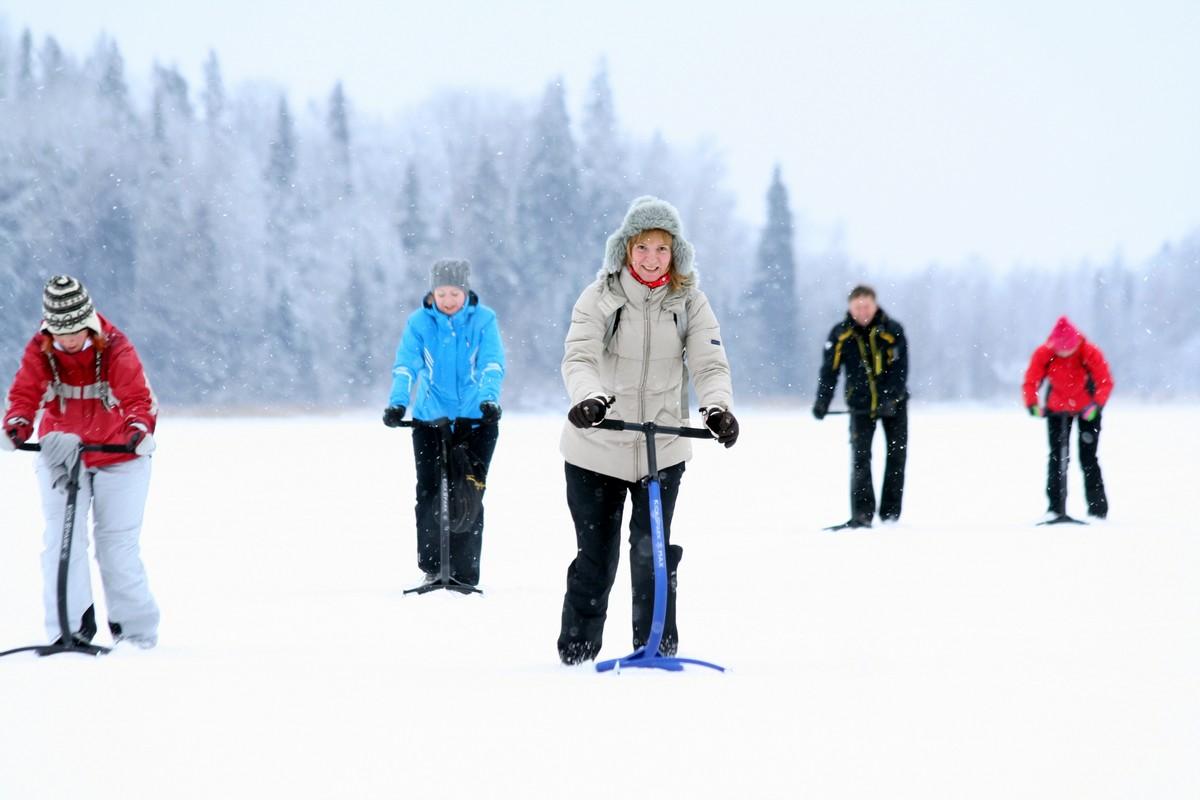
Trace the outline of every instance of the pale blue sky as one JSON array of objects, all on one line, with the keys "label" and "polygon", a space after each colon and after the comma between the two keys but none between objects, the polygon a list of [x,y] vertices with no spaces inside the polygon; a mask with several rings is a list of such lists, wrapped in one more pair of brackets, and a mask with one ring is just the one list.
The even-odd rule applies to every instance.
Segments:
[{"label": "pale blue sky", "polygon": [[1200,226],[1200,3],[1181,0],[1130,2],[779,2],[489,2],[391,3],[368,0],[329,2],[209,0],[192,4],[104,0],[4,0],[10,37],[28,24],[37,39],[51,33],[77,55],[87,51],[102,30],[118,39],[132,76],[145,78],[152,60],[177,64],[195,83],[208,48],[216,48],[229,83],[264,78],[287,86],[294,100],[324,98],[339,78],[359,111],[387,115],[446,85],[498,88],[534,98],[551,76],[563,75],[575,114],[600,57],[607,58],[622,125],[642,135],[660,129],[675,144],[711,134],[725,154],[741,217],[760,223],[771,165],[781,162],[795,209],[810,227],[803,241],[822,245],[837,229],[850,256],[872,264],[909,267],[933,260],[956,263],[975,253],[994,263],[1035,262],[1051,266],[1085,257],[1103,259],[1118,251],[1135,260]]}]

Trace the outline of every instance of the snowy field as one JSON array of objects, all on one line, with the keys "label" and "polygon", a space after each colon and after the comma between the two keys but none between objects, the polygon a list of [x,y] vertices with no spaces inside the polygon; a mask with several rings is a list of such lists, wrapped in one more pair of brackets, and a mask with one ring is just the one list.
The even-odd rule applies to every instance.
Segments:
[{"label": "snowy field", "polygon": [[[901,526],[865,532],[821,532],[848,517],[846,418],[742,412],[742,441],[730,451],[702,442],[683,482],[673,540],[686,548],[680,574],[681,655],[716,661],[730,671],[595,673],[590,666],[560,667],[554,647],[566,570],[574,549],[557,446],[559,417],[505,415],[489,487],[481,596],[401,596],[418,578],[412,522],[413,471],[408,431],[384,429],[374,413],[339,417],[162,419],[142,547],[163,618],[159,648],[144,652],[124,646],[105,658],[16,656],[0,660],[0,798],[369,798],[430,797],[609,798],[630,795],[731,798],[1200,798],[1200,526],[1195,506],[1199,408],[1115,405],[1107,412],[1100,452],[1112,506],[1109,523],[1088,527],[1033,527],[1044,509],[1045,427],[1018,407],[918,409],[912,415],[908,489]],[[39,512],[30,453],[0,456],[0,650],[40,641]],[[629,590],[624,555],[602,656],[621,656],[629,650]],[[1083,517],[1082,481],[1073,462],[1068,511]]]}]

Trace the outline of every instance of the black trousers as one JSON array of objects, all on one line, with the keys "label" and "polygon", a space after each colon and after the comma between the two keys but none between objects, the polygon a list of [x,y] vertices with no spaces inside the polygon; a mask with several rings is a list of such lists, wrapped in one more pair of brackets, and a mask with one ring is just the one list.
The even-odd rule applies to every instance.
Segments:
[{"label": "black trousers", "polygon": [[[653,612],[654,574],[648,487],[581,468],[568,463],[565,467],[567,499],[576,530],[577,554],[568,569],[558,648],[564,659],[571,650],[590,658],[600,651],[610,592],[614,582],[619,561],[620,531],[626,495],[632,499],[632,511],[629,525],[629,545],[633,608],[633,647],[641,647],[648,641]],[[670,656],[676,652],[678,640],[675,610],[677,571],[683,549],[670,544],[671,521],[685,464],[680,463],[660,471],[663,522],[667,548],[667,568],[669,579],[667,612],[660,653]]]},{"label": "black trousers", "polygon": [[[415,510],[417,533],[418,565],[425,573],[439,573],[441,566],[440,484],[443,467],[441,457],[441,430],[428,427],[414,427],[413,442],[417,481]],[[472,529],[464,533],[450,533],[451,576],[467,584],[476,585],[479,580],[484,514],[482,510]],[[449,438],[448,447],[463,441],[483,465],[484,481],[492,458],[498,437],[498,424],[459,424],[446,434]]]},{"label": "black trousers", "polygon": [[[1047,494],[1049,501],[1049,511],[1060,515],[1065,513],[1067,490],[1067,472],[1069,465],[1069,440],[1074,417],[1064,414],[1052,414],[1047,417],[1048,437],[1050,447],[1047,480]],[[1100,517],[1108,516],[1108,504],[1100,466],[1098,460],[1098,445],[1101,426],[1101,416],[1099,413],[1091,423],[1079,417],[1078,449],[1084,480],[1085,492],[1089,515]]]},{"label": "black trousers", "polygon": [[[850,494],[852,518],[870,524],[876,511],[876,500],[871,473],[872,445],[877,421],[868,414],[851,413],[849,426],[852,461]],[[906,463],[908,433],[906,404],[901,404],[894,416],[881,417],[886,443],[885,469],[879,508],[879,516],[885,520],[897,520],[901,515]]]}]

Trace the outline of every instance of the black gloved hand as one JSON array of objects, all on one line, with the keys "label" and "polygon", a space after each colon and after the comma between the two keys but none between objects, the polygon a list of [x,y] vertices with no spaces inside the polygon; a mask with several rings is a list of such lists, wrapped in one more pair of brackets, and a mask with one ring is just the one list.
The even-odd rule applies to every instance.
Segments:
[{"label": "black gloved hand", "polygon": [[492,423],[498,422],[501,417],[502,413],[500,405],[493,401],[483,401],[479,406],[482,416],[483,422]]},{"label": "black gloved hand", "polygon": [[386,426],[394,428],[399,426],[399,423],[404,419],[406,412],[406,407],[403,405],[394,405],[385,409],[383,413],[383,421]]},{"label": "black gloved hand", "polygon": [[813,416],[818,420],[822,420],[826,415],[828,411],[828,404],[819,401],[814,404],[812,411]]},{"label": "black gloved hand", "polygon": [[877,415],[881,417],[894,417],[898,412],[899,401],[893,399],[884,399],[879,402],[877,410]]},{"label": "black gloved hand", "polygon": [[568,413],[568,419],[576,428],[585,428],[593,426],[604,419],[608,405],[598,398],[588,398],[573,406]]},{"label": "black gloved hand", "polygon": [[739,434],[739,425],[732,412],[719,409],[709,410],[705,417],[705,424],[715,435],[719,443],[724,444],[726,448],[732,447],[736,442]]}]

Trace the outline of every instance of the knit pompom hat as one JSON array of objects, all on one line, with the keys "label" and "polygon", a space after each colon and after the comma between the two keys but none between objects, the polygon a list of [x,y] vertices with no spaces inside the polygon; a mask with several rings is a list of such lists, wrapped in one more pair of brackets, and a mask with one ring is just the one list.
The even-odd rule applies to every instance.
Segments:
[{"label": "knit pompom hat", "polygon": [[430,290],[436,289],[441,286],[455,286],[461,289],[465,293],[469,293],[470,262],[462,259],[439,259],[431,266],[430,281]]},{"label": "knit pompom hat", "polygon": [[85,287],[76,279],[69,276],[62,275],[52,277],[45,286],[43,294],[43,330],[56,335],[68,335],[88,329],[101,334],[101,325],[92,301]]},{"label": "knit pompom hat", "polygon": [[625,215],[621,226],[607,238],[604,266],[600,272],[601,276],[622,272],[628,262],[628,244],[633,237],[645,231],[655,229],[663,230],[672,235],[672,268],[678,275],[687,276],[693,274],[694,251],[692,245],[684,238],[682,222],[678,210],[668,202],[652,196],[642,196],[633,201]]},{"label": "knit pompom hat", "polygon": [[1047,342],[1055,352],[1069,352],[1074,350],[1080,343],[1083,337],[1079,330],[1072,324],[1066,316],[1062,316],[1056,322],[1048,338]]}]

